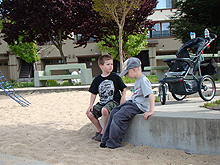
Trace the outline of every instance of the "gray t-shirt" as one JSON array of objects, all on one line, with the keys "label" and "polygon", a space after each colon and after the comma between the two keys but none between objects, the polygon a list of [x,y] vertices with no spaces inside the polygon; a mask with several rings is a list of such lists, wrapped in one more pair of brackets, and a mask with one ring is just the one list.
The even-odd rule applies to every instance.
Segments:
[{"label": "gray t-shirt", "polygon": [[141,111],[146,112],[150,110],[149,97],[147,97],[151,94],[153,94],[152,87],[150,82],[146,76],[144,75],[142,76],[138,79],[135,81],[134,88],[134,92],[132,96],[132,101],[138,106]]}]

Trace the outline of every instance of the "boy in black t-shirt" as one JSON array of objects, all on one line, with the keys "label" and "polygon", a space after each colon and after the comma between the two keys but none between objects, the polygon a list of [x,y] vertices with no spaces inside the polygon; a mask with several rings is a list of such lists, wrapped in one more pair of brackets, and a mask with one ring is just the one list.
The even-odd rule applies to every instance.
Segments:
[{"label": "boy in black t-shirt", "polygon": [[[125,85],[120,77],[116,73],[112,73],[113,67],[113,60],[111,56],[109,55],[101,55],[98,60],[98,64],[101,70],[102,70],[102,74],[98,75],[93,81],[89,89],[89,92],[91,92],[90,105],[86,112],[87,116],[97,129],[95,136],[91,138],[97,141],[101,141],[101,138],[108,120],[109,114],[113,108],[125,102],[126,89],[126,85]],[[100,100],[97,104],[93,106],[97,94],[99,94]],[[101,125],[98,119],[98,118],[102,116],[103,116],[103,127],[101,127]]]}]

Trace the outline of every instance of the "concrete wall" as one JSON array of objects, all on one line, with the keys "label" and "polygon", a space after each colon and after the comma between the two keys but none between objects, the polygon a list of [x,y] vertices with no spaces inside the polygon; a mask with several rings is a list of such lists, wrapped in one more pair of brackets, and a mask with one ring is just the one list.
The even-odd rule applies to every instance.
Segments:
[{"label": "concrete wall", "polygon": [[155,148],[161,148],[172,149],[183,150],[188,153],[195,154],[216,155],[220,155],[220,119],[213,119],[197,118],[171,117],[173,116],[168,117],[158,116],[159,115],[151,116],[148,120],[144,120],[142,114],[135,116],[130,122],[130,124],[126,132],[124,139],[125,142],[129,142],[135,145],[139,145],[143,144]]},{"label": "concrete wall", "polygon": [[2,38],[0,38],[0,63],[1,63],[0,67],[0,71],[2,72],[6,79],[9,79],[10,77],[9,73],[9,69],[8,65],[4,65],[4,63],[7,63],[9,58],[7,54],[8,46],[6,42],[2,40],[4,39]]},{"label": "concrete wall", "polygon": [[177,10],[175,9],[155,9],[154,11],[156,12],[152,15],[147,18],[155,21],[163,21],[170,20],[169,17],[170,16],[173,14],[171,13]]},{"label": "concrete wall", "polygon": [[8,44],[4,41],[2,37],[0,37],[0,54],[7,54],[7,52],[9,48]]}]

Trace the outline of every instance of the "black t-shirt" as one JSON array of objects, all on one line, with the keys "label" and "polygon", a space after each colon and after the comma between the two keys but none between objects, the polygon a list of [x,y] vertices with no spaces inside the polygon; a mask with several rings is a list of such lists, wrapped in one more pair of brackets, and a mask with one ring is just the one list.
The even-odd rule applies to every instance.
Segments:
[{"label": "black t-shirt", "polygon": [[114,100],[115,101],[119,103],[120,103],[121,96],[120,91],[123,91],[124,88],[126,88],[126,86],[122,80],[120,76],[119,76],[115,73],[111,73],[110,75],[106,77],[102,77],[101,75],[98,75],[93,81],[89,89],[89,93],[90,92],[96,95],[99,93],[100,100],[99,104],[103,105],[110,101]]}]

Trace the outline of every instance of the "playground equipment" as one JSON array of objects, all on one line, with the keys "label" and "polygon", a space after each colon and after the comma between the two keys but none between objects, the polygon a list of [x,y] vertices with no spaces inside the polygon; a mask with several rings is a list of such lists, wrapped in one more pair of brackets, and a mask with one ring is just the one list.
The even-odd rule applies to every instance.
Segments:
[{"label": "playground equipment", "polygon": [[17,93],[7,80],[4,76],[0,70],[0,88],[9,96],[14,100],[24,107],[28,107],[31,103],[29,102]]}]

